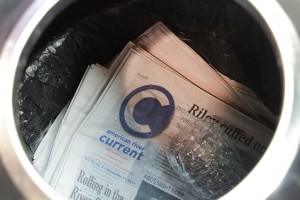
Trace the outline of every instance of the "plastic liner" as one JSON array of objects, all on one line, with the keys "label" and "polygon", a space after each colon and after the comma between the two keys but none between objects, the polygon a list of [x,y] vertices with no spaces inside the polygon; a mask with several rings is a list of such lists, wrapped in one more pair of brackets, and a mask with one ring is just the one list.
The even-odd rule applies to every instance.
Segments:
[{"label": "plastic liner", "polygon": [[[120,1],[103,1],[99,3],[95,0],[77,2],[64,16],[73,16],[75,21],[69,17],[56,20],[55,22],[64,21],[59,24],[54,24],[55,30],[50,29],[39,43],[28,62],[24,76],[19,86],[17,112],[20,125],[20,131],[31,152],[34,152],[48,127],[58,114],[71,98],[74,93],[87,66],[93,63],[99,63],[103,65],[114,57],[125,45],[129,40],[133,40],[149,27],[158,21],[162,21],[176,34],[220,72],[229,77],[253,89],[269,109],[275,114],[279,114],[281,99],[281,84],[277,61],[270,45],[261,29],[245,11],[232,0],[142,0]],[[84,9],[90,12],[80,12],[81,5],[92,5]]]},{"label": "plastic liner", "polygon": [[237,184],[249,171],[249,161],[244,162],[249,156],[242,158],[240,152],[235,143],[235,142],[225,135],[218,125],[216,125],[214,120],[207,119],[203,121],[199,120],[185,127],[185,131],[179,131],[171,141],[167,155],[169,162],[175,171],[185,182],[189,184],[198,192],[202,199],[216,199],[223,195]]}]

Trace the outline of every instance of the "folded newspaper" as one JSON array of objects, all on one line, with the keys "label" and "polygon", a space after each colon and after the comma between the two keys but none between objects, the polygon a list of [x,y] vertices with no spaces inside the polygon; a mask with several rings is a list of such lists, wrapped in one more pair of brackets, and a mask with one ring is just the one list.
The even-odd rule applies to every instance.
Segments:
[{"label": "folded newspaper", "polygon": [[62,111],[54,122],[34,155],[33,165],[45,180],[58,192],[67,199],[129,200],[162,199],[215,199],[223,195],[238,183],[253,167],[263,154],[272,137],[273,131],[262,124],[260,118],[262,116],[275,124],[276,119],[250,89],[220,74],[175,35],[162,23],[158,22],[133,42],[129,42],[123,50],[111,63],[108,69],[98,65],[89,66],[72,100]]}]

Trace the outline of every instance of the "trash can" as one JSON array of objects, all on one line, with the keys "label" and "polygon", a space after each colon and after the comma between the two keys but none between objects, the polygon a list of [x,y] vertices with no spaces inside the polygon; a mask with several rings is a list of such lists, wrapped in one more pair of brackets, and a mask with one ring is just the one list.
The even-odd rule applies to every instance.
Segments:
[{"label": "trash can", "polygon": [[[300,172],[295,170],[299,164],[297,157],[300,140],[299,131],[300,108],[299,103],[300,60],[299,27],[297,23],[297,11],[292,10],[294,2],[278,2],[274,1],[262,2],[254,0],[248,1],[200,1],[190,0],[180,1],[158,0],[122,1],[103,1],[99,2],[95,0],[81,1],[66,0],[62,1],[51,0],[47,1],[37,0],[32,2],[24,0],[19,12],[12,18],[6,19],[17,22],[5,26],[5,40],[1,41],[1,131],[1,159],[13,183],[24,198],[33,199],[59,199],[60,197],[40,176],[32,166],[30,158],[36,147],[40,134],[32,134],[23,128],[22,114],[27,111],[34,122],[31,129],[40,133],[57,115],[74,93],[87,65],[97,62],[103,64],[109,62],[129,40],[133,40],[148,27],[158,20],[164,21],[182,39],[208,62],[223,74],[251,88],[262,100],[272,113],[279,116],[279,122],[266,124],[275,130],[272,140],[261,160],[242,181],[221,198],[226,199],[276,199],[276,197],[285,197],[287,190],[281,189],[292,183],[291,174],[299,176]],[[33,84],[27,84],[28,89],[37,100],[31,98],[33,102],[43,99],[45,104],[42,114],[22,102],[22,97],[19,93],[24,86],[24,78],[30,64],[35,59],[40,59],[44,53],[43,48],[64,45],[63,53],[63,62],[70,64],[71,76],[61,80],[65,83],[60,85],[55,83],[55,74],[44,76],[45,84],[54,84],[57,90],[55,94],[47,95],[51,90],[40,89]],[[48,52],[58,53],[55,49],[47,48]],[[297,198],[296,187],[292,192]],[[20,110],[20,105],[27,109]],[[64,40],[68,37],[69,43]]]}]

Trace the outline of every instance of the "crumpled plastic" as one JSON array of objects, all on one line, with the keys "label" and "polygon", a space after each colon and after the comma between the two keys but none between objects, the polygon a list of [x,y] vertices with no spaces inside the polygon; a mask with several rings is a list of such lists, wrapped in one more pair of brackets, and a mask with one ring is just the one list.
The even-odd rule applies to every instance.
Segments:
[{"label": "crumpled plastic", "polygon": [[148,28],[158,21],[165,23],[170,29],[221,73],[254,90],[256,94],[273,113],[278,115],[280,110],[282,91],[278,63],[271,46],[258,24],[254,22],[252,17],[231,0],[222,1],[216,0],[155,0],[103,1],[91,0],[87,1],[79,1],[72,6],[69,12],[64,15],[67,19],[55,21],[55,32],[52,28],[46,34],[48,40],[42,40],[32,54],[27,64],[23,79],[19,86],[17,112],[20,125],[20,131],[31,152],[34,152],[49,126],[62,109],[72,97],[88,64],[97,63],[104,64],[108,62],[124,47],[127,42],[136,38]]},{"label": "crumpled plastic", "polygon": [[[249,166],[248,167],[249,162],[243,162],[243,158],[234,141],[225,135],[218,125],[216,125],[214,120],[207,119],[203,121],[198,120],[191,124],[185,126],[185,131],[180,131],[172,138],[167,155],[170,165],[179,176],[187,183],[191,185],[196,192],[200,195],[201,199],[211,200],[212,199],[218,199],[241,181],[243,177],[247,174]],[[247,154],[245,159],[249,158]]]}]

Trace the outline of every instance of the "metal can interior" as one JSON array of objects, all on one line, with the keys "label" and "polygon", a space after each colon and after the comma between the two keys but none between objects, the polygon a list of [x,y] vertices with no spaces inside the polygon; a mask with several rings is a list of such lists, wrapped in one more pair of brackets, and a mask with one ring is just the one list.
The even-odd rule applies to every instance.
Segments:
[{"label": "metal can interior", "polygon": [[[300,123],[300,103],[299,99],[300,91],[300,55],[299,36],[291,20],[280,4],[275,1],[269,1],[265,2],[257,0],[244,1],[240,0],[234,1],[254,19],[265,34],[266,38],[273,48],[273,52],[277,60],[279,69],[281,86],[283,89],[282,100],[280,108],[280,118],[273,138],[263,157],[256,166],[244,180],[228,193],[221,198],[224,199],[239,199],[243,198],[247,195],[246,199],[266,199],[276,190],[290,169],[296,157],[300,140],[300,135],[298,134]],[[10,177],[21,193],[25,198],[32,199],[60,199],[60,196],[51,188],[47,184],[34,169],[24,149],[24,143],[19,133],[15,112],[16,88],[24,72],[24,68],[30,55],[40,40],[44,33],[52,22],[59,23],[56,19],[59,15],[68,11],[75,2],[71,0],[60,1],[56,0],[42,1],[44,0],[37,0],[30,4],[26,11],[20,18],[10,34],[4,45],[1,55],[1,65],[0,80],[2,84],[1,107],[1,158]],[[86,4],[81,0],[82,5]]]}]

